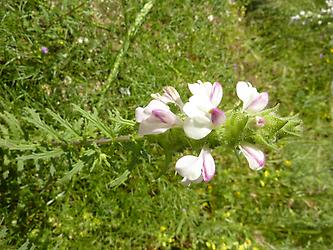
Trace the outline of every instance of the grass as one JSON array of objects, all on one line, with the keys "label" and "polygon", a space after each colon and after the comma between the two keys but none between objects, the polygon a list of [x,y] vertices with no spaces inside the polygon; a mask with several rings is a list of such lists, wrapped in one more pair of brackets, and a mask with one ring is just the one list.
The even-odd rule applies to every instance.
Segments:
[{"label": "grass", "polygon": [[[1,161],[0,190],[0,248],[6,249],[84,249],[332,249],[333,222],[332,205],[332,114],[332,24],[323,25],[290,23],[290,17],[302,10],[317,10],[324,6],[324,1],[287,0],[238,1],[234,6],[227,1],[156,1],[133,37],[128,37],[128,33],[146,1],[83,1],[6,0],[0,2],[0,58],[1,92],[0,157]],[[209,184],[199,184],[186,188],[180,185],[180,177],[174,174],[174,164],[181,155],[193,152],[189,147],[181,147],[170,155],[153,140],[136,140],[137,127],[132,124],[135,107],[147,105],[151,93],[159,92],[163,86],[174,85],[183,96],[188,96],[187,84],[198,80],[221,81],[224,89],[223,109],[231,109],[235,99],[235,82],[247,79],[261,90],[267,90],[270,95],[270,106],[280,103],[280,113],[285,116],[298,113],[304,124],[303,137],[279,141],[279,150],[269,152],[267,166],[264,171],[252,172],[243,160],[241,166],[235,157],[220,147],[212,153],[217,164],[217,174]],[[109,144],[92,143],[91,138],[112,137]],[[118,136],[135,135],[129,142],[118,141]],[[48,47],[49,53],[43,55],[39,49],[43,46]],[[115,60],[119,61],[117,72],[113,77]]]}]

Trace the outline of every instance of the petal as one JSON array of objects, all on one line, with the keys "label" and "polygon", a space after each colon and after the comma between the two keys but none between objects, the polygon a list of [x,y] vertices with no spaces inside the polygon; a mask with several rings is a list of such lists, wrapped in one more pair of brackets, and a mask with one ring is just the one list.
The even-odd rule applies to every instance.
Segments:
[{"label": "petal", "polygon": [[212,87],[209,97],[211,102],[213,105],[213,106],[217,107],[220,103],[222,99],[223,94],[223,90],[221,84],[217,82],[215,82]]},{"label": "petal", "polygon": [[170,102],[175,103],[179,105],[181,108],[183,105],[183,103],[178,92],[175,88],[171,86],[166,86],[168,87],[163,88],[164,93],[163,97],[164,96],[170,100]]},{"label": "petal", "polygon": [[170,102],[170,99],[163,95],[163,96],[158,93],[153,93],[155,94],[151,94],[151,97],[155,99],[156,100],[157,100],[166,104]]},{"label": "petal", "polygon": [[189,84],[188,83],[188,87],[190,91],[192,94],[193,95],[201,95],[201,94],[206,92],[205,88],[204,87],[202,82],[200,81],[197,82],[199,83]]},{"label": "petal", "polygon": [[203,112],[207,113],[212,109],[214,108],[213,104],[211,102],[208,97],[209,96],[203,95],[194,95],[189,98],[189,102],[196,106],[197,108]]},{"label": "petal", "polygon": [[191,155],[187,155],[182,157],[176,162],[176,169],[177,173],[183,177],[186,177],[187,180],[193,181],[198,179],[201,175],[202,159],[198,157]]},{"label": "petal", "polygon": [[192,181],[190,180],[185,177],[182,179],[181,184],[185,186],[188,186],[192,183],[199,183],[203,181],[203,180],[202,176],[198,176],[200,177]]},{"label": "petal", "polygon": [[247,82],[241,82],[243,81],[239,82],[238,81],[236,88],[237,95],[241,101],[246,102],[251,94],[252,90],[251,91],[252,86],[251,84]]},{"label": "petal", "polygon": [[191,183],[191,181],[185,177],[184,177],[181,182],[181,184],[183,184],[185,186],[189,186]]},{"label": "petal", "polygon": [[263,152],[255,147],[251,145],[243,145],[238,147],[240,148],[240,149],[243,154],[246,158],[249,164],[249,167],[253,170],[259,170],[263,168],[265,164],[265,156]]},{"label": "petal", "polygon": [[214,126],[218,126],[224,123],[226,119],[226,117],[225,113],[221,110],[217,108],[215,108],[211,110],[211,120]]},{"label": "petal", "polygon": [[237,94],[239,98],[243,101],[243,110],[247,110],[246,109],[251,103],[259,94],[258,92],[250,83],[246,82],[239,82],[237,85]]},{"label": "petal", "polygon": [[249,103],[247,107],[246,107],[243,109],[250,113],[256,113],[261,111],[267,106],[268,102],[268,93],[266,92],[262,92],[264,93],[259,94],[256,98]]},{"label": "petal", "polygon": [[140,123],[139,130],[139,135],[143,135],[156,134],[164,133],[166,131],[170,128],[173,127],[167,124],[163,124],[155,120],[153,122],[152,119],[147,119]]},{"label": "petal", "polygon": [[168,124],[172,126],[178,122],[178,119],[175,114],[174,114],[169,110],[154,109],[153,111],[152,109],[152,116],[156,118],[162,123]]},{"label": "petal", "polygon": [[204,95],[208,97],[209,97],[210,94],[212,89],[212,84],[209,82],[207,82],[203,83],[202,81],[198,80],[198,82],[193,84],[188,84],[188,86],[192,95]]},{"label": "petal", "polygon": [[168,110],[170,109],[166,104],[158,100],[152,100],[147,106],[146,108],[145,106],[145,112],[150,113],[155,109]]},{"label": "petal", "polygon": [[185,134],[190,138],[198,140],[203,138],[209,134],[211,132],[212,128],[210,124],[204,124],[198,123],[195,119],[189,118],[187,118],[184,122],[183,127]]},{"label": "petal", "polygon": [[205,116],[205,112],[201,111],[194,102],[187,102],[183,107],[183,111],[188,117],[193,118],[197,116]]},{"label": "petal", "polygon": [[208,150],[202,149],[200,154],[199,157],[202,157],[203,161],[202,170],[202,177],[205,182],[206,182],[210,181],[213,177],[215,173],[215,164],[214,160],[212,156]]},{"label": "petal", "polygon": [[135,113],[135,117],[136,121],[140,123],[148,117],[150,116],[144,112],[144,108],[140,107],[138,107],[137,109],[136,107]]},{"label": "petal", "polygon": [[212,91],[213,86],[212,85],[210,82],[206,82],[201,84],[202,85],[204,89],[203,94],[204,92],[206,96],[210,97],[210,95]]}]

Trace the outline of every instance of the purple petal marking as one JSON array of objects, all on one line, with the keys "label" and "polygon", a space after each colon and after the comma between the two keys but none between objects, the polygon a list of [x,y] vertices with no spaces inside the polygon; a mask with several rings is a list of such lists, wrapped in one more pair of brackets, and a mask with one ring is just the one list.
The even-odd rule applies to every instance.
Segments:
[{"label": "purple petal marking", "polygon": [[204,151],[202,158],[203,156],[203,162],[202,175],[203,179],[205,182],[209,182],[213,177],[215,173],[215,166],[211,167],[212,166],[207,166],[207,162],[206,157],[205,157],[207,153],[205,152]]},{"label": "purple petal marking", "polygon": [[225,122],[226,118],[225,113],[221,110],[217,108],[213,108],[211,111],[211,120],[213,124],[213,125],[218,126]]},{"label": "purple petal marking", "polygon": [[210,101],[212,101],[214,96],[215,94],[216,96],[216,92],[220,90],[218,89],[222,87],[221,86],[219,82],[215,82],[213,85],[212,92],[211,90],[210,97]]},{"label": "purple petal marking", "polygon": [[264,118],[262,117],[256,117],[256,125],[259,127],[263,127],[264,126],[266,122]]},{"label": "purple petal marking", "polygon": [[258,112],[265,108],[268,102],[268,93],[266,92],[262,92],[264,93],[259,94],[248,106],[244,108],[245,110],[250,109],[250,108],[255,106],[261,103],[265,104],[266,105],[262,105],[264,106],[259,108],[261,109],[255,111]]},{"label": "purple petal marking", "polygon": [[152,114],[157,118],[163,123],[167,123],[166,124],[168,123],[168,117],[166,115],[164,110],[156,109],[154,110],[152,110]]},{"label": "purple petal marking", "polygon": [[262,160],[258,158],[255,152],[253,152],[253,149],[249,147],[245,146],[241,147],[258,163],[259,167],[263,167],[265,163],[265,158]]}]

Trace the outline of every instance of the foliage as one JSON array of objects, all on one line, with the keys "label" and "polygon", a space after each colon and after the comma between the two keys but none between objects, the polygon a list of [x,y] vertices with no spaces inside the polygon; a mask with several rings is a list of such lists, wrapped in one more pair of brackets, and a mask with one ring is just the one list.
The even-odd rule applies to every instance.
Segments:
[{"label": "foliage", "polygon": [[[297,0],[237,1],[235,5],[226,1],[151,1],[151,6],[145,1],[43,1],[5,0],[0,2],[0,48],[0,72],[2,83],[0,87],[0,201],[0,249],[110,249],[331,249],[333,240],[332,189],[332,121],[333,109],[331,85],[332,55],[332,26],[304,26],[290,23],[290,17],[304,9],[316,11],[324,4],[320,1]],[[263,172],[250,172],[243,162],[239,163],[235,156],[226,154],[227,149],[220,147],[213,153],[217,163],[217,175],[209,185],[201,184],[185,188],[179,184],[179,176],[174,176],[174,162],[181,156],[197,148],[190,140],[185,148],[177,146],[175,135],[169,132],[164,135],[167,142],[172,140],[175,145],[172,154],[165,151],[163,143],[158,143],[153,135],[148,141],[136,136],[137,127],[133,120],[135,107],[144,105],[150,99],[150,93],[158,92],[164,85],[173,85],[181,91],[186,90],[186,84],[198,80],[221,81],[225,91],[233,95],[224,97],[223,105],[231,109],[235,84],[239,80],[247,80],[270,93],[272,107],[281,102],[280,110],[284,116],[293,116],[297,113],[304,122],[303,138],[283,139],[276,149],[268,147],[268,166]],[[48,47],[48,53],[41,53],[41,46]]]}]

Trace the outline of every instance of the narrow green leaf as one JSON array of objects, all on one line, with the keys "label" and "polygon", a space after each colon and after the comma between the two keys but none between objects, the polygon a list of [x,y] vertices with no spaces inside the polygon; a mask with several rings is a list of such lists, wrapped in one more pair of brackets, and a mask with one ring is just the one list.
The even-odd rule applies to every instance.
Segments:
[{"label": "narrow green leaf", "polygon": [[118,110],[114,110],[114,113],[113,113],[109,110],[108,112],[111,120],[117,123],[122,125],[123,126],[128,126],[132,127],[136,125],[136,122],[132,120],[125,119],[122,117],[121,116]]},{"label": "narrow green leaf", "polygon": [[146,17],[154,5],[156,1],[157,0],[148,0],[138,14],[136,15],[134,23],[129,27],[127,35],[121,49],[116,58],[110,73],[108,77],[104,88],[101,92],[105,94],[112,86],[113,81],[116,79],[119,72],[120,67],[126,55],[132,41],[139,29],[142,25],[146,18]]},{"label": "narrow green leaf", "polygon": [[5,111],[4,113],[0,113],[0,118],[2,118],[7,124],[11,133],[12,137],[13,137],[16,139],[21,138],[24,134],[22,130],[19,122],[14,115]]},{"label": "narrow green leaf", "polygon": [[30,243],[28,238],[23,245],[18,248],[18,250],[28,250],[29,244]]},{"label": "narrow green leaf", "polygon": [[60,182],[62,182],[62,183],[70,181],[74,175],[80,172],[84,166],[84,162],[80,160],[81,161],[79,161],[75,164],[74,164],[72,169],[62,178],[61,177]]},{"label": "narrow green leaf", "polygon": [[9,138],[9,131],[7,127],[1,124],[0,125],[0,131],[2,135],[2,137]]},{"label": "narrow green leaf", "polygon": [[59,114],[55,113],[49,109],[48,108],[46,109],[47,113],[51,115],[53,119],[60,123],[60,124],[70,132],[75,135],[80,137],[80,133],[74,129],[72,125],[66,120],[62,118]]},{"label": "narrow green leaf", "polygon": [[39,153],[28,155],[21,156],[16,158],[18,160],[24,160],[22,161],[28,160],[32,160],[30,159],[36,160],[43,159],[47,159],[55,157],[59,157],[60,156],[65,152],[61,149],[56,149],[52,151],[48,151],[40,153]]},{"label": "narrow green leaf", "polygon": [[122,184],[127,180],[130,173],[130,172],[131,171],[127,170],[125,171],[118,177],[114,180],[109,183],[108,186],[109,188],[113,188],[117,187]]},{"label": "narrow green leaf", "polygon": [[24,118],[25,120],[34,125],[38,128],[58,139],[61,140],[63,140],[62,136],[60,136],[60,134],[51,127],[48,125],[43,121],[41,119],[38,113],[37,114],[35,110],[29,108],[25,108],[26,111],[28,112],[29,116]]},{"label": "narrow green leaf", "polygon": [[98,115],[94,115],[82,109],[78,106],[74,104],[73,103],[74,109],[74,110],[80,112],[82,116],[88,120],[92,123],[105,135],[111,138],[115,137],[114,136],[113,133],[108,127],[108,126],[103,123],[97,116]]},{"label": "narrow green leaf", "polygon": [[40,145],[38,144],[26,144],[19,141],[7,139],[1,139],[0,137],[0,148],[6,148],[10,150],[17,150],[21,151],[30,150],[34,150]]}]

